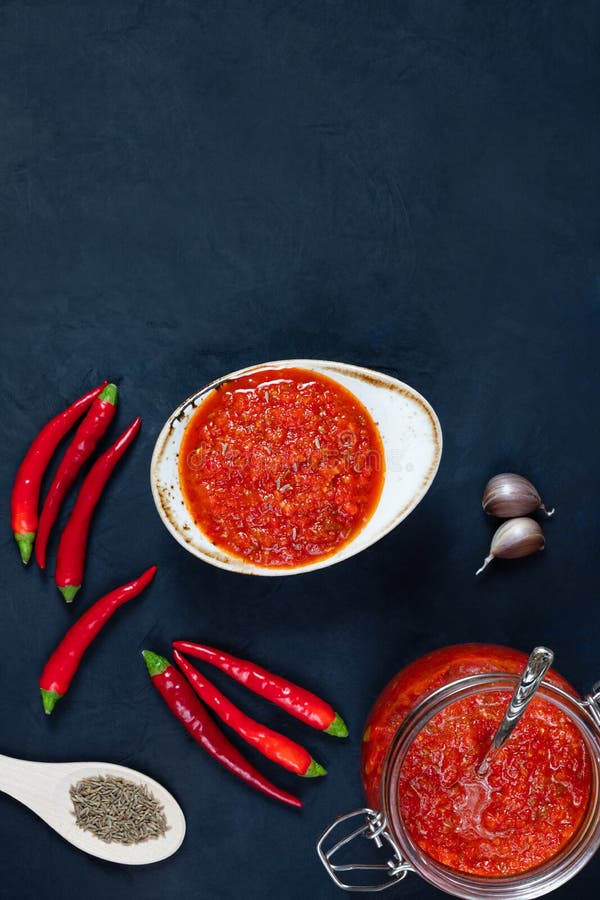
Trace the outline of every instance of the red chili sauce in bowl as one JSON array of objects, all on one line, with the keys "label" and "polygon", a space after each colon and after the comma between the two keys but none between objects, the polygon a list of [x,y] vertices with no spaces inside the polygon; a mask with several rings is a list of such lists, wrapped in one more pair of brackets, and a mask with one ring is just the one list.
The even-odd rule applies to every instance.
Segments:
[{"label": "red chili sauce in bowl", "polygon": [[291,567],[311,563],[332,555],[356,536],[375,510],[383,487],[384,451],[379,432],[368,411],[351,392],[332,379],[312,371],[292,368],[260,370],[225,382],[209,395],[192,417],[184,433],[179,460],[179,476],[184,499],[196,524],[217,548],[264,567]]},{"label": "red chili sauce in bowl", "polygon": [[[399,814],[409,835],[425,854],[457,871],[494,878],[523,873],[555,857],[577,832],[585,816],[592,785],[591,764],[586,744],[574,721],[547,698],[535,698],[508,741],[492,759],[486,776],[476,774],[509,702],[511,690],[485,691],[452,703],[432,718],[414,739],[403,762],[398,779]],[[363,737],[361,769],[368,806],[381,809],[381,786],[387,754],[396,733],[409,712],[434,691],[459,679],[482,673],[521,673],[528,659],[525,653],[498,645],[473,643],[447,647],[431,652],[400,670],[379,696],[369,716]],[[551,669],[546,680],[577,698],[576,690],[559,674]]]}]

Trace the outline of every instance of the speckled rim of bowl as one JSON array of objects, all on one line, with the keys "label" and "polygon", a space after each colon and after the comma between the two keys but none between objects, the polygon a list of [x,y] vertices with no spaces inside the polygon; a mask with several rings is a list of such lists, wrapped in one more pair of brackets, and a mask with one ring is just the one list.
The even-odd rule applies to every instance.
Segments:
[{"label": "speckled rim of bowl", "polygon": [[[328,567],[351,557],[379,540],[404,520],[425,496],[438,470],[442,451],[442,431],[436,414],[425,398],[410,386],[381,372],[350,364],[326,360],[292,359],[260,363],[232,372],[209,383],[184,401],[168,418],[157,439],[151,460],[150,475],[152,494],[159,514],[167,530],[188,551],[211,565],[237,573],[265,576],[284,576],[302,574]],[[273,368],[302,368],[326,375],[349,389],[370,412],[379,429],[385,453],[384,484],[380,500],[370,519],[354,538],[331,556],[307,565],[288,567],[262,567],[239,558],[213,545],[193,521],[183,498],[178,478],[178,454],[184,431],[193,413],[214,389],[235,378],[259,370]]]}]

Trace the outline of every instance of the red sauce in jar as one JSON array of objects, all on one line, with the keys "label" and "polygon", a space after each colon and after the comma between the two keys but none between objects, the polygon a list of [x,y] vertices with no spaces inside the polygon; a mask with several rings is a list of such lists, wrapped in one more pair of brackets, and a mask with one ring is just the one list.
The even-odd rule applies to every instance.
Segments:
[{"label": "red sauce in jar", "polygon": [[565,846],[577,830],[585,813],[591,785],[591,776],[587,749],[578,729],[568,716],[546,699],[535,698],[509,740],[492,759],[488,773],[479,777],[477,770],[492,740],[510,699],[511,691],[494,691],[469,697],[452,704],[435,716],[416,737],[405,758],[399,777],[400,811],[407,831],[422,850],[441,863],[466,873],[496,877],[522,873],[550,859]]},{"label": "red sauce in jar", "polygon": [[[400,811],[406,827],[415,842],[430,856],[460,871],[496,877],[524,872],[555,855],[576,832],[584,816],[591,787],[590,763],[584,741],[573,722],[548,700],[536,698],[508,742],[495,757],[486,776],[479,778],[476,771],[509,702],[510,692],[485,692],[455,703],[437,715],[415,740],[401,768]],[[401,670],[379,696],[369,716],[363,737],[361,769],[368,806],[381,809],[381,781],[385,759],[395,733],[410,710],[435,690],[458,679],[481,673],[506,672],[520,675],[526,663],[526,653],[491,644],[463,644],[431,652]],[[565,679],[551,669],[546,679],[573,695],[578,695]]]},{"label": "red sauce in jar", "polygon": [[196,524],[217,547],[260,566],[289,567],[324,559],[352,539],[371,517],[382,491],[385,452],[373,418],[353,394],[333,380],[309,370],[291,369],[265,369],[228,381],[214,391],[196,411],[184,433],[179,460],[179,475],[184,498]]}]

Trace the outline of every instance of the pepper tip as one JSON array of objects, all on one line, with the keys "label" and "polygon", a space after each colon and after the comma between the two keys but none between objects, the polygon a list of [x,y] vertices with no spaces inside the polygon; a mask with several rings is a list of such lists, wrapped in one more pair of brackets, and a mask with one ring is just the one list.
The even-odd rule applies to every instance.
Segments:
[{"label": "pepper tip", "polygon": [[51,714],[57,702],[61,697],[62,695],[55,691],[40,688],[40,692],[44,711],[47,716]]},{"label": "pepper tip", "polygon": [[303,777],[307,778],[311,778],[323,776],[327,774],[327,770],[315,760],[311,758],[311,762],[308,768]]},{"label": "pepper tip", "polygon": [[167,669],[170,664],[167,659],[149,650],[143,650],[142,655],[145,661],[149,673],[151,677],[161,674]]},{"label": "pepper tip", "polygon": [[74,585],[58,586],[57,584],[58,589],[67,603],[71,603],[79,590],[81,589],[81,585]]},{"label": "pepper tip", "polygon": [[344,721],[338,713],[336,713],[335,717],[331,723],[325,731],[326,733],[336,737],[343,738],[347,737],[349,733],[346,725]]},{"label": "pepper tip", "polygon": [[116,405],[117,402],[118,390],[117,386],[113,383],[108,383],[104,388],[98,396],[99,400],[111,403],[112,405]]},{"label": "pepper tip", "polygon": [[16,533],[15,531],[14,537],[17,544],[22,562],[25,566],[28,564],[31,558],[35,536],[35,532]]}]

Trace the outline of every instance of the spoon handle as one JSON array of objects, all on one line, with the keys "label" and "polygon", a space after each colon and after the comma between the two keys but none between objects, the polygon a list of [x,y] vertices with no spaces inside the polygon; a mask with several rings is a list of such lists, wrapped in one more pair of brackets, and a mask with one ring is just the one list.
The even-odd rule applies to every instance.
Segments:
[{"label": "spoon handle", "polygon": [[554,659],[554,653],[546,647],[536,647],[532,651],[504,716],[496,732],[492,743],[479,768],[479,774],[484,774],[489,767],[490,756],[498,751],[508,739],[521,718],[544,678]]},{"label": "spoon handle", "polygon": [[39,778],[40,764],[32,763],[16,759],[0,754],[0,791],[5,793],[25,804],[33,807],[38,796],[40,787]]}]

